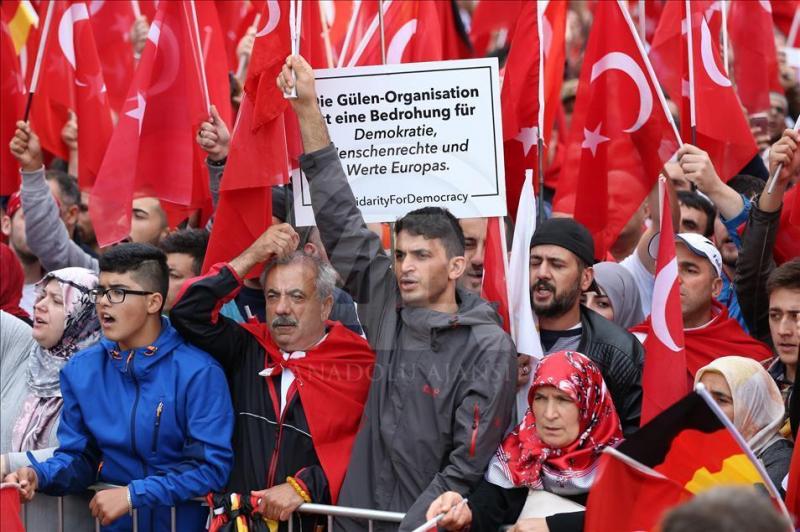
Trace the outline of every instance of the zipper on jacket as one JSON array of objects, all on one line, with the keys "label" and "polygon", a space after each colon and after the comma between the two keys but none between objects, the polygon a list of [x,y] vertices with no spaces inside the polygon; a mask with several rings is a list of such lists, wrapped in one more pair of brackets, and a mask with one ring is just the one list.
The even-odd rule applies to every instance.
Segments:
[{"label": "zipper on jacket", "polygon": [[[294,397],[297,392],[295,392],[287,396],[286,408],[282,411],[278,420],[278,434],[276,440],[276,444],[272,454],[269,470],[267,488],[273,487],[274,483],[274,479],[277,467],[278,456],[281,442],[285,416]],[[280,408],[280,403],[277,403],[277,408]]]},{"label": "zipper on jacket", "polygon": [[155,454],[157,447],[158,435],[159,433],[161,416],[163,409],[163,401],[160,401],[157,407],[156,412],[155,424],[154,429],[151,450],[152,453]]},{"label": "zipper on jacket", "polygon": [[480,419],[480,415],[479,408],[477,403],[475,403],[474,408],[474,412],[472,428],[472,432],[469,456],[474,458],[477,442],[478,430]]},{"label": "zipper on jacket", "polygon": [[134,356],[135,350],[132,350],[128,358],[126,363],[129,374],[134,382],[136,391],[134,403],[132,408],[130,424],[131,434],[131,442],[133,455],[138,457],[143,469],[144,477],[149,476],[148,467],[137,451],[136,444],[136,435],[135,424],[136,414],[140,397],[140,388],[138,380],[135,375],[133,368],[135,360]]}]

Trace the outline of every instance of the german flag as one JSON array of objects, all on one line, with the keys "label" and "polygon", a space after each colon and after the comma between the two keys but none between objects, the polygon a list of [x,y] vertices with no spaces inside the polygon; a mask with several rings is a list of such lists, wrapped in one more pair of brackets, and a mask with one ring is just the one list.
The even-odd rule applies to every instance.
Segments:
[{"label": "german flag", "polygon": [[[587,530],[608,531],[646,530],[654,528],[667,510],[692,496],[717,486],[748,485],[767,492],[773,499],[776,506],[789,516],[776,489],[747,445],[704,388],[691,393],[654,418],[608,454],[592,488],[588,502],[586,520]],[[636,515],[635,524],[629,518]]]},{"label": "german flag", "polygon": [[38,27],[39,18],[35,9],[29,0],[4,0],[2,3],[2,21],[6,24],[14,46],[16,54],[19,55],[28,38],[32,27]]}]

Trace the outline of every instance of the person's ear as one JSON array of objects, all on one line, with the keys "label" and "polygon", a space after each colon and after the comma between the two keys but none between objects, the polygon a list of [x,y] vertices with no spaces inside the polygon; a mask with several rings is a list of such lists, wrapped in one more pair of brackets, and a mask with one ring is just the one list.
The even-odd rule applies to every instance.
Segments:
[{"label": "person's ear", "polygon": [[303,248],[303,252],[309,255],[317,257],[319,255],[317,246],[310,242],[305,244]]},{"label": "person's ear", "polygon": [[0,220],[0,229],[6,237],[10,236],[11,228],[11,221],[10,217],[4,214]]},{"label": "person's ear", "polygon": [[466,269],[466,260],[464,256],[454,256],[449,261],[449,265],[448,278],[451,280],[456,280],[461,277],[464,273]]},{"label": "person's ear", "polygon": [[591,285],[594,279],[593,268],[590,266],[583,269],[581,276],[580,283],[581,292],[587,291]]},{"label": "person's ear", "polygon": [[321,318],[323,322],[329,319],[332,310],[333,302],[333,297],[334,296],[330,295],[323,299],[321,306]]},{"label": "person's ear", "polygon": [[65,215],[65,219],[64,221],[67,226],[73,226],[77,224],[80,210],[78,205],[70,205],[66,210]]},{"label": "person's ear", "polygon": [[164,301],[164,298],[161,293],[155,293],[147,296],[147,313],[152,315],[153,314],[159,314],[161,313]]},{"label": "person's ear", "polygon": [[719,297],[723,287],[723,282],[721,278],[717,277],[713,280],[712,285],[712,297],[716,298]]}]

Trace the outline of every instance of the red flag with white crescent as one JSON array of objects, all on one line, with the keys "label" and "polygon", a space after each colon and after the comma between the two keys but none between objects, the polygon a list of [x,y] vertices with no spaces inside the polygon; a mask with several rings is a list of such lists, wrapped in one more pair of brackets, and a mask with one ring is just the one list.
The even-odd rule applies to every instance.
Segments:
[{"label": "red flag with white crescent", "polygon": [[668,195],[666,191],[664,177],[659,180],[659,193],[661,208],[660,217],[661,231],[658,241],[655,282],[652,300],[652,309],[649,322],[650,328],[644,344],[645,358],[642,382],[643,395],[641,419],[642,425],[686,395],[690,390],[688,381],[681,304],[679,288],[678,267],[675,249],[675,238]]}]

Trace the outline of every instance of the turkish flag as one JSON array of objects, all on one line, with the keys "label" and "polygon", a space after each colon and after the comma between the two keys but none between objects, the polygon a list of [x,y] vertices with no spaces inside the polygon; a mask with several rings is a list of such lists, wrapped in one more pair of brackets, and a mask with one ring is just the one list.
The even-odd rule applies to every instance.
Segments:
[{"label": "turkish flag", "polygon": [[742,103],[749,114],[770,111],[770,91],[775,90],[782,93],[783,89],[780,85],[771,11],[770,2],[731,2],[728,23],[733,54],[733,71],[735,75],[736,89]]},{"label": "turkish flag", "polygon": [[510,333],[509,304],[507,277],[508,273],[508,252],[505,237],[505,231],[503,219],[499,217],[490,217],[487,221],[487,232],[485,241],[484,262],[484,268],[481,292],[481,297],[497,305],[497,311],[502,319],[503,330]]},{"label": "turkish flag", "polygon": [[[394,64],[440,60],[444,59],[442,36],[443,30],[435,2],[412,0],[401,1],[395,0],[387,0],[383,2],[384,36],[386,55],[386,64]],[[362,39],[356,43],[351,54],[346,55],[346,66],[378,65],[382,63],[381,42],[377,9],[369,24]],[[365,11],[361,20],[370,20]]]},{"label": "turkish flag", "polygon": [[104,246],[118,242],[128,236],[130,230],[131,202],[135,196],[157,197],[163,202],[178,206],[192,206],[198,202],[196,165],[200,164],[195,137],[198,126],[207,116],[199,68],[202,57],[195,44],[197,38],[193,32],[190,2],[162,2],[150,29],[145,48],[91,195],[90,212],[99,245]]},{"label": "turkish flag", "polygon": [[[229,154],[214,223],[204,264],[204,272],[216,263],[229,261],[237,256],[268,228],[271,222],[271,186],[288,183],[288,168],[286,132],[284,113],[288,106],[285,99],[275,84],[275,80],[290,50],[288,2],[276,2],[262,18],[266,33],[257,36],[247,76],[246,87],[252,87],[256,92],[245,92],[233,132]],[[260,269],[259,265],[250,275],[256,275]]]},{"label": "turkish flag", "polygon": [[798,187],[796,186],[785,193],[784,200],[784,206],[781,212],[778,231],[776,237],[773,253],[775,260],[778,265],[795,258],[800,257],[800,194],[798,194]]},{"label": "turkish flag", "polygon": [[240,40],[245,34],[247,30],[255,21],[257,9],[254,3],[248,0],[237,2],[232,2],[228,0],[215,0],[215,6],[218,13],[220,26],[223,32],[225,45],[225,51],[227,59],[228,70],[235,72],[238,67],[239,59],[236,54],[236,49]]},{"label": "turkish flag", "polygon": [[132,80],[135,66],[132,45],[130,41],[130,32],[135,21],[131,2],[120,1],[116,2],[106,2],[90,2],[91,20],[103,73],[107,86],[110,103],[113,110],[118,113],[124,104],[128,88]]},{"label": "turkish flag", "polygon": [[629,0],[627,2],[630,14],[635,23],[637,30],[641,29],[642,22],[640,9],[644,7],[644,22],[645,34],[642,39],[647,43],[651,43],[661,16],[666,0],[646,0],[642,2],[639,0]]},{"label": "turkish flag", "polygon": [[16,129],[16,121],[22,119],[25,103],[25,85],[18,58],[15,52],[13,43],[6,24],[4,22],[0,27],[0,55],[3,67],[0,77],[0,196],[6,196],[18,191],[20,182],[19,165],[8,148]]},{"label": "turkish flag", "polygon": [[[505,43],[510,45],[516,32],[520,15],[524,5],[532,3],[519,0],[480,0],[472,13],[470,33],[470,37],[474,50],[475,57],[484,57],[490,52],[495,38],[499,32],[506,32]],[[560,1],[551,3],[567,3]]]},{"label": "turkish flag", "polygon": [[622,229],[653,187],[664,164],[678,150],[678,137],[660,100],[660,89],[648,73],[648,62],[637,43],[638,39],[627,15],[616,2],[603,2],[596,5],[594,25],[604,30],[591,32],[583,62],[564,165],[554,200],[554,210],[572,215],[589,229],[594,237],[596,257],[604,257]]},{"label": "turkish flag", "polygon": [[[253,129],[254,103],[251,97],[245,93],[233,133],[224,179],[221,184],[220,195],[203,267],[204,272],[218,262],[228,262],[243,252],[272,224],[272,185],[287,183],[288,177],[288,164],[283,114],[258,128]],[[259,275],[261,268],[260,264],[248,276]]]},{"label": "turkish flag", "polygon": [[[731,82],[726,74],[720,58],[718,39],[721,16],[711,0],[698,0],[690,3],[694,78],[693,90],[695,99],[696,127],[696,145],[708,153],[720,177],[725,181],[737,174],[757,154],[757,148],[747,119]],[[685,142],[691,142],[690,83],[687,40],[680,28],[687,28],[684,2],[668,2],[665,8],[650,50],[650,57],[659,80],[673,100],[680,103],[681,136]]]},{"label": "turkish flag", "polygon": [[230,95],[230,86],[225,49],[225,36],[221,26],[215,2],[204,1],[195,3],[198,23],[200,47],[204,63],[210,100],[214,104],[222,119],[228,124],[233,124],[233,113]]},{"label": "turkish flag", "polygon": [[[776,27],[788,38],[791,32],[791,29],[795,19],[800,17],[800,0],[778,0],[771,3],[773,20]],[[800,35],[800,31],[798,31],[793,42],[787,42],[786,46],[793,47],[797,47],[800,43],[800,39],[796,38]]]},{"label": "turkish flag", "polygon": [[644,345],[646,355],[644,365],[642,381],[643,399],[642,403],[641,424],[645,424],[658,414],[686,395],[690,390],[687,378],[687,370],[677,261],[675,251],[675,235],[672,223],[669,196],[666,191],[664,178],[659,181],[659,194],[661,206],[660,218],[661,230],[658,242],[655,283],[652,302],[652,309],[649,323],[650,327]]},{"label": "turkish flag", "polygon": [[78,177],[81,188],[90,188],[95,180],[113,129],[109,100],[90,20],[88,2],[68,2],[59,0],[54,2],[49,30],[44,43],[40,75],[33,102],[31,119],[34,130],[40,135],[43,147],[60,156],[68,155],[61,139],[61,130],[66,120],[62,121],[68,109],[74,110],[77,116],[79,134],[78,151]]},{"label": "turkish flag", "polygon": [[[537,17],[538,2],[524,3],[517,22],[515,32],[518,37],[511,46],[504,72],[501,96],[506,177],[506,188],[508,208],[511,216],[515,218],[524,176],[524,170],[536,168],[537,152],[535,148],[540,130],[545,143],[549,143],[557,109],[557,105],[544,105],[543,124],[539,125],[539,33]],[[544,54],[544,81],[543,94],[545,102],[559,102],[563,78],[565,46],[566,2],[551,2],[542,16],[542,50]]]},{"label": "turkish flag", "polygon": [[788,486],[787,486],[785,502],[790,513],[796,516],[800,516],[800,445],[795,445],[792,457],[790,468],[788,475]]}]

